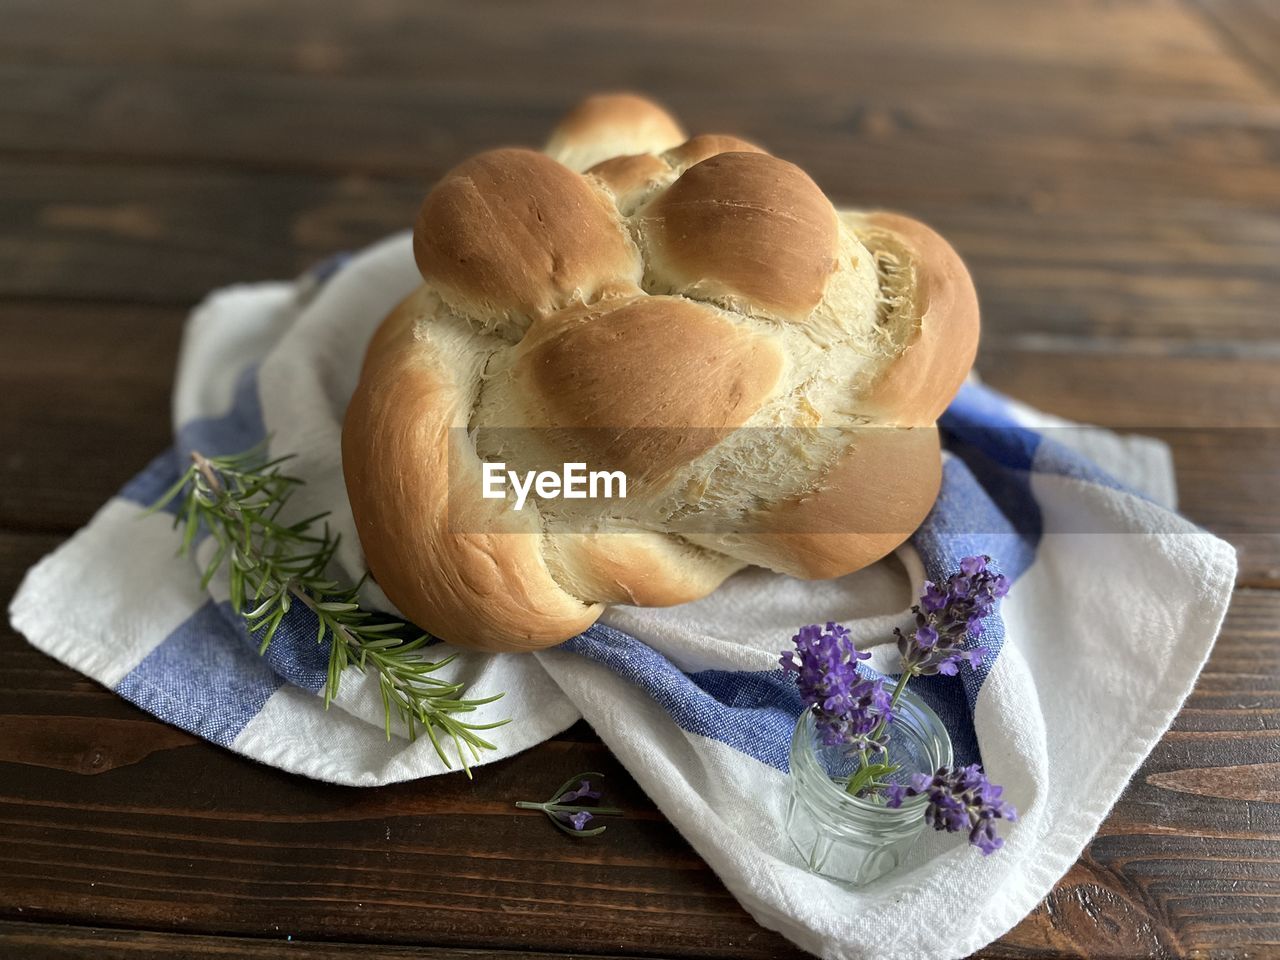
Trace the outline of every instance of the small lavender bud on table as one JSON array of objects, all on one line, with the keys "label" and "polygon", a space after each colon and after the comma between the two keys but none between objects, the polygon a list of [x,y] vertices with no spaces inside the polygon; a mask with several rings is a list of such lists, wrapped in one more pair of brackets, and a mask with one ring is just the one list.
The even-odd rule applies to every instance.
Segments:
[{"label": "small lavender bud on table", "polygon": [[585,772],[571,777],[554,792],[551,799],[545,802],[515,801],[516,808],[539,810],[546,814],[551,823],[564,833],[576,837],[598,836],[606,830],[605,825],[587,830],[587,825],[598,816],[622,815],[623,811],[617,808],[600,806],[585,807],[583,803],[593,803],[601,799],[602,793],[594,787],[590,778],[603,779],[603,773]]}]

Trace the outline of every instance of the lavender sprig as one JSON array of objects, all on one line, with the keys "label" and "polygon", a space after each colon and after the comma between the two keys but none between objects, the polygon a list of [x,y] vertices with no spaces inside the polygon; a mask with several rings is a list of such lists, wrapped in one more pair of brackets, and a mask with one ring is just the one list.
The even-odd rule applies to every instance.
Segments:
[{"label": "lavender sprig", "polygon": [[968,650],[962,648],[964,640],[981,635],[984,620],[992,611],[997,600],[1007,595],[1010,584],[1008,578],[987,568],[992,559],[986,555],[963,558],[959,569],[942,586],[926,580],[920,604],[912,607],[917,626],[909,636],[895,627],[895,634],[905,670],[913,675],[956,674],[960,665],[966,663],[972,667],[980,666],[989,650],[981,646]]},{"label": "lavender sprig", "polygon": [[857,662],[869,658],[870,654],[857,651],[846,627],[829,621],[824,629],[817,624],[804,627],[792,638],[796,649],[784,653],[779,660],[784,671],[796,673],[802,699],[813,709],[817,728],[824,744],[831,746],[847,743],[853,751],[884,750],[887,743],[886,731],[891,718],[892,698],[882,678],[869,679],[860,674]]},{"label": "lavender sprig", "polygon": [[995,833],[995,821],[1001,819],[1012,822],[1017,820],[1016,809],[1002,799],[1003,787],[990,783],[979,764],[952,769],[940,768],[932,777],[926,774],[914,774],[909,785],[891,784],[885,789],[886,807],[898,808],[906,797],[927,796],[928,802],[925,813],[926,822],[937,830],[951,832],[967,831],[969,842],[980,849],[985,857],[1001,847],[1005,841]]},{"label": "lavender sprig", "polygon": [[545,802],[515,801],[516,808],[541,810],[558,829],[571,836],[578,837],[596,836],[606,831],[605,825],[587,830],[587,826],[596,816],[622,815],[623,811],[617,808],[598,806],[586,806],[582,801],[599,801],[603,794],[593,786],[590,778],[603,779],[603,774],[595,772],[585,772],[573,776],[554,792],[551,799]]}]

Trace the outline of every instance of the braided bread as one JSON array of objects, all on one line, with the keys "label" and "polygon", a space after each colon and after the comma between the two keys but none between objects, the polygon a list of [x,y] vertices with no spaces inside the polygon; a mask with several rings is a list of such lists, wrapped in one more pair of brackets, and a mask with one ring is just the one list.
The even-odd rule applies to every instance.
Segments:
[{"label": "braided bread", "polygon": [[[965,266],[945,240],[917,221],[885,212],[838,212],[803,170],[733,136],[686,136],[667,113],[640,97],[591,97],[558,126],[545,153],[510,148],[481,153],[448,172],[427,195],[415,225],[413,250],[424,283],[394,310],[374,335],[343,427],[343,465],[354,517],[370,570],[388,597],[414,622],[452,643],[489,650],[532,650],[568,639],[594,622],[606,604],[668,605],[697,599],[748,563],[807,579],[850,573],[890,553],[916,528],[937,498],[942,464],[935,423],[972,365],[978,338],[977,300]],[[624,471],[631,485],[625,500],[545,500],[527,505],[481,496],[483,464],[497,460],[529,467],[578,460]]]}]

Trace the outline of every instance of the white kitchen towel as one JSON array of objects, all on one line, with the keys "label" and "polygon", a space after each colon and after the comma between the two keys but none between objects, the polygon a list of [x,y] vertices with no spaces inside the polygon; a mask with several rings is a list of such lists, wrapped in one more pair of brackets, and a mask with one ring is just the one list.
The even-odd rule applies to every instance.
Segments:
[{"label": "white kitchen towel", "polygon": [[[670,609],[612,608],[598,625],[561,647],[534,655],[489,655],[463,651],[447,670],[477,697],[506,691],[478,720],[510,718],[487,761],[511,756],[584,717],[754,918],[812,952],[834,958],[960,957],[995,939],[1030,911],[1068,869],[1188,694],[1220,627],[1236,575],[1232,548],[1176,516],[1169,452],[1157,442],[1071,427],[970,382],[941,421],[947,448],[942,496],[919,532],[894,557],[838,581],[809,583],[757,570],[744,571],[705,600]],[[202,591],[195,561],[174,558],[179,538],[170,514],[143,512],[177,477],[192,448],[209,455],[241,451],[269,436],[272,454],[295,453],[290,472],[307,480],[292,505],[300,515],[325,510],[343,539],[336,565],[354,581],[364,568],[341,476],[338,431],[366,343],[379,322],[418,282],[407,234],[317,269],[298,282],[235,287],[215,293],[194,313],[185,335],[174,398],[175,444],[106,504],[87,527],[31,570],[9,609],[13,623],[33,644],[159,717],[237,752],[295,773],[344,784],[373,785],[445,772],[428,740],[386,739],[376,685],[349,674],[331,710],[320,699],[327,657],[306,611],[296,606],[264,657],[229,607],[224,580]],[[903,868],[857,892],[807,873],[780,829],[787,792],[787,747],[801,705],[793,682],[778,669],[778,655],[804,623],[844,622],[879,670],[894,671],[893,627],[909,623],[908,609],[926,576],[939,581],[975,552],[990,554],[1015,585],[982,638],[993,654],[981,669],[921,681],[915,688],[946,721],[960,761],[981,761],[1021,814],[1000,853],[984,859],[959,836],[928,832]]]}]

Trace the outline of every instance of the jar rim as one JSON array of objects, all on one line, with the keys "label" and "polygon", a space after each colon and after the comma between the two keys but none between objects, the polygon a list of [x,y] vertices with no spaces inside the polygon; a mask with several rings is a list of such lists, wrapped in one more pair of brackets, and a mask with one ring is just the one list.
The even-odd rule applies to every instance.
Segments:
[{"label": "jar rim", "polygon": [[[900,814],[904,820],[923,809],[929,803],[926,795],[907,796],[898,807],[890,808],[867,799],[850,794],[824,773],[817,778],[822,782],[815,788],[823,793],[833,802],[869,815]],[[952,762],[950,738],[942,721],[932,709],[909,688],[905,688],[900,699],[909,703],[913,710],[922,715],[926,722],[943,734],[944,755],[938,757],[938,766],[947,766]],[[797,725],[813,724],[814,708],[810,705],[801,715]],[[816,767],[819,763],[811,750],[806,750],[807,758]]]}]

